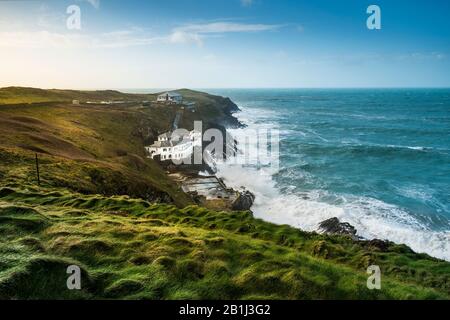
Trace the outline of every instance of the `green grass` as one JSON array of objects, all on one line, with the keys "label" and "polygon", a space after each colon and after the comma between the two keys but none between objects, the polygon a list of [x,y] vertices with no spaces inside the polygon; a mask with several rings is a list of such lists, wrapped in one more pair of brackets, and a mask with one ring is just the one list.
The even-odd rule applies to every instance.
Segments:
[{"label": "green grass", "polygon": [[182,207],[192,202],[174,182],[169,179],[157,163],[147,158],[144,149],[144,145],[153,141],[158,133],[167,129],[165,124],[171,122],[175,111],[171,109],[158,110],[135,107],[100,107],[96,106],[80,107],[64,104],[50,104],[38,105],[0,106],[0,135],[2,139],[0,146],[0,176],[4,173],[3,184],[20,185],[24,183],[36,184],[34,157],[36,152],[40,157],[42,185],[47,186],[66,187],[78,192],[91,193],[100,193],[105,195],[122,194],[153,200],[171,201]]},{"label": "green grass", "polygon": [[[375,251],[344,237],[334,237],[303,232],[287,226],[278,226],[253,218],[250,212],[217,212],[194,206],[181,209],[167,204],[153,204],[143,200],[120,196],[108,197],[97,195],[84,195],[56,189],[40,189],[31,187],[26,190],[11,188],[0,188],[0,298],[7,299],[14,298],[37,299],[45,298],[88,299],[108,298],[117,299],[306,299],[448,299],[450,291],[450,264],[405,250],[402,246],[392,244],[386,252]],[[67,278],[66,267],[72,264],[78,265],[83,269],[82,291],[71,291],[65,287]],[[369,263],[380,265],[382,272],[382,290],[367,290],[365,269]]]},{"label": "green grass", "polygon": [[146,94],[128,94],[113,90],[82,91],[78,90],[45,89],[22,87],[8,87],[4,88],[0,88],[0,104],[19,104],[32,103],[55,102],[72,102],[73,99],[85,101],[89,100],[94,101],[110,100],[112,101],[117,100],[124,101],[137,101],[148,100],[154,97],[154,95]]}]

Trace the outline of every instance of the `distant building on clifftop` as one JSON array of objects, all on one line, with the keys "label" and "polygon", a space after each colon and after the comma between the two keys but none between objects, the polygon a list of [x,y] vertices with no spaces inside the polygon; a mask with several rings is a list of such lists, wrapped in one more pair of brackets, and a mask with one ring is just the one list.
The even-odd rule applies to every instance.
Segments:
[{"label": "distant building on clifftop", "polygon": [[166,92],[157,96],[157,102],[167,103],[176,104],[181,104],[183,100],[183,99],[182,95],[176,92]]}]

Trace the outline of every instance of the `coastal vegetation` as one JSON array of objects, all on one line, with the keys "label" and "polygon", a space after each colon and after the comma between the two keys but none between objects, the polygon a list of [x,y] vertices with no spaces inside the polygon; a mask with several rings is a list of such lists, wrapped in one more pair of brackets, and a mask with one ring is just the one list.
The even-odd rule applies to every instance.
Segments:
[{"label": "coastal vegetation", "polygon": [[[197,206],[166,173],[158,163],[145,157],[143,146],[168,129],[178,106],[143,106],[142,101],[152,101],[156,96],[124,94],[116,91],[98,91],[46,90],[26,88],[0,88],[0,264],[0,299],[321,299],[450,299],[450,263],[414,252],[405,245],[388,242],[356,240],[349,236],[308,233],[286,225],[276,225],[254,218],[250,211],[217,211]],[[196,112],[184,112],[181,125],[189,129],[194,120],[201,120],[207,125],[239,125],[231,113],[237,107],[228,99],[188,90],[180,90],[184,97],[196,103]],[[67,290],[68,265],[79,265],[82,271],[82,290]],[[381,290],[367,289],[367,268],[370,264],[380,266],[382,277]],[[126,102],[119,105],[72,105],[73,100],[120,100]],[[40,185],[36,179],[35,154],[39,155]]]},{"label": "coastal vegetation", "polygon": [[[29,186],[18,188],[4,187],[0,189],[0,257],[0,298],[87,298],[172,299],[422,299],[450,298],[449,263],[415,253],[405,246],[393,244],[381,249],[369,242],[354,242],[350,238],[306,233],[288,226],[278,226],[253,218],[251,212],[215,212],[196,206],[188,206],[182,209],[166,204],[156,204],[123,196],[84,195],[61,189],[51,189]],[[67,290],[66,285],[66,267],[74,264],[82,267],[82,290]],[[381,290],[369,290],[366,286],[367,275],[364,270],[371,264],[379,265],[383,274]]]}]

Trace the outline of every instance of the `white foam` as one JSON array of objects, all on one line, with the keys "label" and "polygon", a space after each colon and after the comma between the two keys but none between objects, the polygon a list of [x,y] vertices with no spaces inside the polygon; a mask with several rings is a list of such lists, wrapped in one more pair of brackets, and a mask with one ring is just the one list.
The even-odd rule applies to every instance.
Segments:
[{"label": "white foam", "polygon": [[[308,231],[317,231],[319,222],[332,217],[337,217],[342,221],[351,223],[358,231],[358,235],[368,239],[378,238],[408,245],[415,251],[429,254],[432,256],[450,261],[450,231],[434,231],[429,229],[407,212],[396,206],[388,204],[373,198],[351,196],[353,195],[331,195],[322,190],[315,190],[297,194],[293,191],[282,193],[277,187],[273,177],[274,172],[269,168],[259,169],[240,165],[223,163],[217,163],[218,176],[222,178],[228,186],[235,188],[245,187],[255,194],[256,198],[252,210],[256,217],[278,224],[287,224]],[[262,115],[259,110],[255,111],[250,109],[244,111],[246,116],[241,118],[251,119],[251,122],[246,122],[249,127],[256,122],[256,114]],[[244,129],[236,129],[231,132],[237,137],[245,135]],[[273,115],[262,114],[269,117]],[[273,126],[272,123],[265,126]]]},{"label": "white foam", "polygon": [[397,207],[372,198],[362,197],[341,197],[339,205],[330,204],[320,200],[329,195],[320,190],[316,190],[300,194],[281,194],[276,187],[271,175],[262,171],[240,166],[231,166],[221,163],[218,167],[218,175],[225,180],[226,184],[234,188],[245,187],[255,194],[256,198],[252,210],[256,217],[278,224],[287,224],[308,231],[317,231],[319,222],[332,217],[336,217],[355,226],[359,235],[367,239],[377,238],[390,240],[396,243],[402,243],[411,247],[414,251],[427,253],[435,257],[450,261],[450,231],[437,232],[428,229],[408,213]]}]

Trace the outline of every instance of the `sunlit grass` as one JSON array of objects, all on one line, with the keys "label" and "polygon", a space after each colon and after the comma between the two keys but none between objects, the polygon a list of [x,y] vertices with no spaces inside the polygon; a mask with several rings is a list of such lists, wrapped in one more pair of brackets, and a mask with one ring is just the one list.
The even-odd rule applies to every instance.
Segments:
[{"label": "sunlit grass", "polygon": [[[180,209],[174,206],[149,203],[145,201],[121,196],[107,197],[96,195],[85,195],[59,190],[22,190],[3,188],[0,192],[0,298],[87,298],[168,299],[242,299],[246,298],[279,299],[375,299],[448,298],[450,264],[419,255],[396,253],[398,247],[392,244],[388,252],[367,251],[363,246],[343,237],[332,237],[305,233],[287,226],[278,226],[253,218],[249,212],[217,212],[193,206]],[[366,267],[360,260],[367,255],[371,255],[371,263],[380,265],[383,272],[382,290],[369,290],[366,286]],[[67,275],[64,271],[70,263],[80,265],[84,273],[83,291],[69,291],[65,286]],[[324,257],[316,248],[324,243],[329,253]],[[244,230],[239,227],[244,224],[249,227]],[[397,265],[401,257],[402,265]]]}]

